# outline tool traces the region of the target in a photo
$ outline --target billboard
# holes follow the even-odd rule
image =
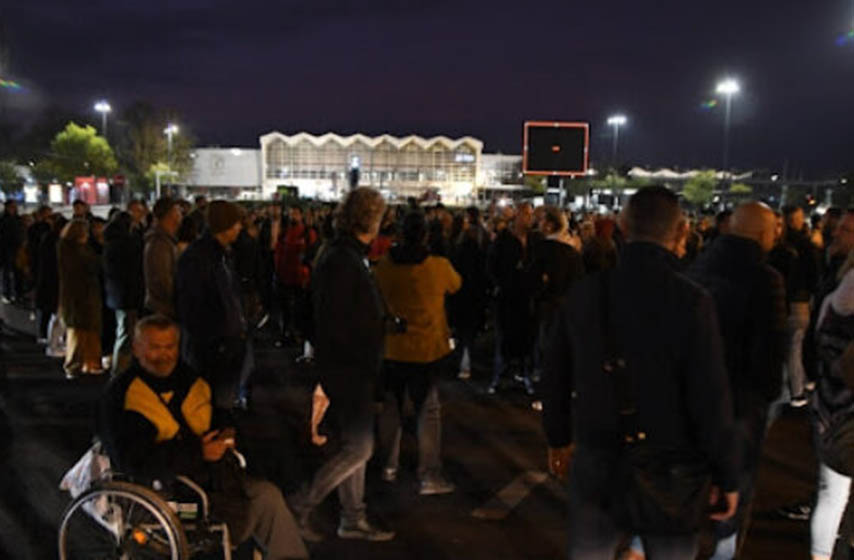
[[[579,122],[537,121],[528,121],[524,123],[523,173],[530,175],[557,176],[583,176],[587,173],[589,154],[589,123]]]

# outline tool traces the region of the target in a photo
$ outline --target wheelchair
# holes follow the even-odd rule
[[[208,497],[203,489],[187,477],[175,476],[174,495],[166,495],[162,484],[155,481],[151,487],[127,480],[107,469],[68,505],[62,516],[58,533],[59,560],[114,560],[151,559],[185,560],[200,558],[231,560],[232,545],[227,525],[210,519]],[[96,454],[101,452],[97,445],[92,448]]]

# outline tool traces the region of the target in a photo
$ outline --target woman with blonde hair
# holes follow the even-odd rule
[[[67,378],[72,379],[81,374],[101,374],[101,345],[100,341],[102,300],[99,273],[101,266],[100,260],[88,243],[89,237],[89,224],[87,220],[78,218],[70,221],[62,230],[57,251],[59,286],[59,312],[67,328],[67,347],[64,368]]]

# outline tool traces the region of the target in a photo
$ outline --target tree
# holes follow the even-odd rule
[[[130,177],[132,185],[141,190],[150,190],[154,185],[154,170],[159,168],[164,170],[169,168],[177,174],[167,182],[174,182],[188,176],[192,168],[192,160],[190,156],[194,141],[192,135],[183,126],[178,134],[173,135],[171,154],[168,148],[168,141],[164,133],[164,129],[170,121],[179,121],[175,116],[158,110],[148,103],[136,101],[122,113],[118,123],[121,130],[117,144],[117,152],[123,167]]]
[[[48,158],[50,167],[56,178],[64,182],[72,181],[77,176],[110,176],[117,170],[117,162],[112,150],[106,140],[98,135],[94,127],[88,125],[80,126],[71,121],[62,131],[58,133],[51,143],[51,152]]]
[[[747,195],[752,194],[753,188],[749,185],[742,183],[733,183],[730,187],[729,191],[731,194],[742,195]]]
[[[546,192],[546,185],[545,187],[546,179],[541,176],[529,175],[525,175],[523,182],[525,187],[537,194],[542,194]]]
[[[23,184],[23,180],[17,170],[14,162],[6,160],[7,161],[0,161],[0,190],[7,195],[10,195],[20,190]]]
[[[701,207],[706,205],[712,201],[717,181],[714,170],[706,170],[700,172],[686,182],[682,192],[683,197],[690,203]]]

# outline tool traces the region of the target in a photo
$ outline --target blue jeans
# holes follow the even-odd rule
[[[848,500],[852,479],[831,469],[826,465],[822,463],[819,468],[818,497],[811,519],[811,553],[816,556],[831,557],[833,552],[839,528]]]
[[[441,471],[441,407],[436,380],[443,361],[424,364],[387,361],[385,365],[387,389],[394,397],[396,408],[396,424],[392,434],[385,466],[390,469],[397,469],[399,464],[400,447],[402,435],[401,418],[407,393],[414,404],[417,422],[418,464],[417,474],[420,480],[428,479],[432,476],[438,476]]]
[[[297,496],[294,502],[294,508],[299,515],[304,515],[317,507],[337,487],[340,502],[342,507],[341,519],[344,524],[351,525],[358,523],[365,515],[364,493],[366,465],[373,452],[374,436],[373,388],[363,388],[354,392],[323,385],[330,399],[329,413],[335,417],[339,429],[340,447],[336,454],[326,461],[315,474],[309,487]]]

